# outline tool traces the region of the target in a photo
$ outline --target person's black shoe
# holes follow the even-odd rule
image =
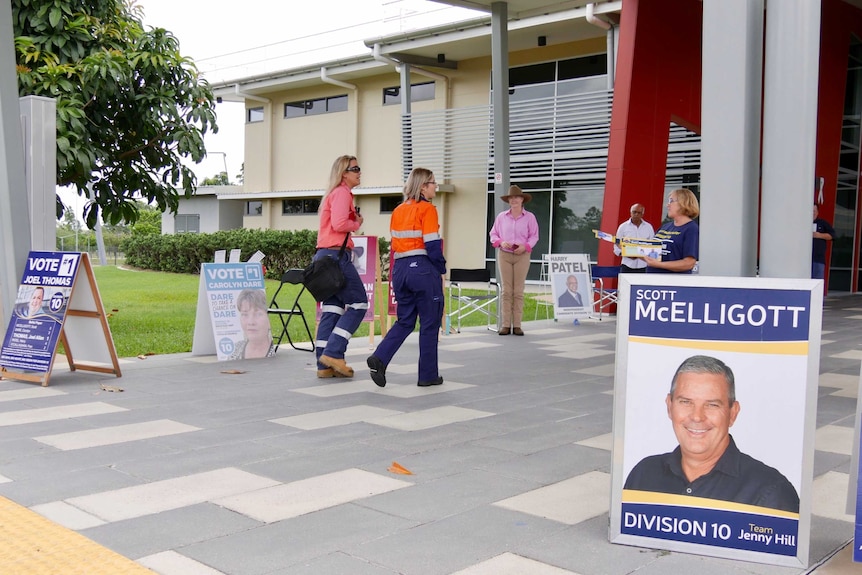
[[[430,386],[439,385],[443,383],[443,377],[439,377],[434,380],[428,381],[419,381],[417,385],[420,386],[425,387]]]
[[[386,367],[378,357],[372,355],[367,358],[366,362],[370,370],[370,374],[372,379],[377,386],[382,387],[386,386],[386,379],[385,375]]]

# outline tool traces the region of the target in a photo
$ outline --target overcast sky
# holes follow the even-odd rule
[[[254,0],[136,0],[144,11],[144,25],[167,29],[179,40],[181,54],[192,59],[210,82],[227,80],[369,52],[361,40],[481,16],[481,13],[424,0],[314,0],[310,2]],[[198,165],[190,164],[200,180],[216,175],[227,168],[231,180],[235,182],[243,161],[244,139],[244,104],[225,102],[216,106],[219,133],[204,137],[209,156]],[[74,192],[62,192],[65,202],[75,206],[79,216],[84,204]]]
[[[208,0],[204,1],[137,0],[144,10],[144,24],[168,29],[179,39],[182,54],[193,59],[210,82],[229,80],[369,52],[362,41],[366,39],[478,16],[483,14],[424,0],[319,0],[308,2],[273,2],[269,0]],[[227,168],[232,181],[241,169],[243,149],[244,104],[226,102],[217,106],[219,133],[205,138],[210,157],[194,169],[199,178],[215,175]]]

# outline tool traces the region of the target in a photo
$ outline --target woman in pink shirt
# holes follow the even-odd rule
[[[530,254],[539,237],[537,220],[534,214],[525,210],[523,206],[533,198],[529,193],[524,193],[518,186],[512,185],[507,195],[501,197],[502,201],[507,202],[511,208],[498,214],[489,234],[491,243],[497,250],[497,259],[500,270],[502,294],[502,325],[498,335],[524,335],[521,325],[523,312],[525,281],[530,267]]]
[[[360,325],[368,308],[368,302],[366,290],[352,262],[353,242],[349,235],[360,229],[363,219],[354,203],[352,189],[360,184],[361,172],[356,157],[345,155],[336,159],[332,167],[328,187],[319,207],[320,224],[318,232],[315,260],[325,256],[337,258],[342,245],[347,237],[346,248],[339,261],[346,283],[340,292],[321,303],[321,313],[315,341],[319,378],[352,377],[355,371],[345,363],[345,354],[349,339]]]

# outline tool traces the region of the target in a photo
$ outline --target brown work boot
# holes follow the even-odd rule
[[[349,366],[348,366],[343,358],[335,358],[325,355],[321,355],[319,362],[346,377],[353,377],[355,371]]]
[[[345,375],[338,372],[331,368],[326,368],[328,369],[317,370],[317,377],[322,379],[327,378],[343,378],[350,377]]]

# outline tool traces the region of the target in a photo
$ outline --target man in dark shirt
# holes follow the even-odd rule
[[[735,386],[733,373],[728,366],[718,359],[706,356],[693,356],[684,361],[676,371],[666,402],[667,408],[679,446],[672,452],[645,458],[634,467],[627,478],[624,489],[667,493],[727,501],[799,513],[799,497],[793,485],[777,470],[739,451],[729,432],[741,408],[735,397]]]
[[[819,217],[819,209],[816,203],[813,205],[812,248],[812,279],[825,279],[825,272],[826,258],[828,243],[834,240],[836,235],[834,228],[827,222]]]

